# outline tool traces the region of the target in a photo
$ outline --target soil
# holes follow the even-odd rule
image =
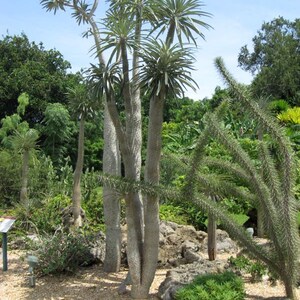
[[[2,254],[0,260],[0,300],[65,300],[69,299],[78,300],[84,299],[93,300],[113,300],[130,299],[129,291],[123,295],[119,295],[117,291],[120,284],[125,277],[127,272],[124,270],[118,273],[104,273],[101,265],[96,265],[86,268],[82,268],[74,275],[48,276],[36,279],[36,284],[35,288],[29,287],[29,281],[28,266],[24,258],[24,252],[18,251],[9,251],[8,256],[8,270],[4,272],[2,269]],[[268,281],[264,281],[257,283],[251,283],[249,277],[244,278],[247,296],[246,300],[263,299],[276,300],[285,299],[284,288],[279,282],[275,287],[270,285]],[[158,288],[161,282],[165,279],[167,269],[158,269],[151,290],[149,299],[154,300],[158,300],[157,294]]]

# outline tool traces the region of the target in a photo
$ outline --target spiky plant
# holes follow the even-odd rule
[[[205,118],[206,126],[199,139],[193,156],[188,164],[178,161],[182,169],[186,174],[186,185],[182,191],[157,186],[147,183],[131,182],[115,178],[102,177],[102,181],[108,182],[120,192],[125,193],[130,190],[141,191],[145,194],[152,195],[159,195],[161,199],[168,198],[179,201],[181,200],[192,201],[209,214],[220,220],[230,235],[238,241],[255,257],[266,263],[271,270],[278,274],[285,286],[287,296],[291,299],[298,299],[295,287],[297,277],[299,237],[296,220],[296,203],[292,190],[295,180],[294,175],[293,154],[288,140],[279,126],[252,101],[249,95],[232,77],[225,68],[222,59],[216,59],[216,66],[234,93],[236,101],[257,121],[263,133],[268,136],[268,143],[264,140],[259,141],[260,161],[261,159],[260,170],[253,162],[234,136],[222,126],[222,118],[227,108],[227,103],[223,103],[215,113],[207,114]],[[262,211],[267,225],[266,230],[272,245],[268,250],[259,245],[246,234],[245,230],[232,219],[227,211],[217,203],[210,199],[209,194],[213,194],[220,197],[233,196],[250,201],[256,207]],[[205,148],[213,138],[225,146],[231,154],[233,162],[223,161],[205,157]],[[210,174],[201,174],[202,166],[211,166],[210,170],[222,170],[222,174],[228,174],[227,177]],[[234,184],[236,181],[242,182],[246,190]]]
[[[221,58],[216,58],[216,66],[239,103],[238,107],[242,107],[253,118],[258,122],[260,128],[273,141],[269,144],[263,140],[259,142],[259,148],[261,160],[261,170],[257,170],[250,158],[237,141],[222,125],[220,118],[215,114],[206,114],[207,127],[199,141],[187,178],[187,185],[185,189],[185,196],[187,192],[192,200],[198,202],[204,208],[222,219],[229,233],[240,241],[251,251],[253,255],[267,263],[271,269],[278,273],[285,286],[287,296],[292,299],[297,299],[295,284],[297,276],[299,237],[296,220],[296,203],[292,191],[294,184],[294,174],[293,155],[290,144],[283,131],[274,120],[261,110],[255,102],[251,100],[251,95],[240,85],[236,82],[226,69]],[[234,161],[240,168],[231,168],[230,164],[225,165],[223,169],[231,169],[231,173],[239,175],[244,181],[251,192],[255,195],[254,204],[264,215],[267,233],[272,243],[272,250],[259,253],[257,245],[252,241],[242,237],[240,229],[236,228],[228,217],[222,213],[217,205],[209,201],[199,198],[201,191],[198,186],[197,173],[203,161],[204,146],[209,143],[210,136],[216,139],[225,146],[232,156]],[[271,148],[276,150],[275,154],[271,152]]]

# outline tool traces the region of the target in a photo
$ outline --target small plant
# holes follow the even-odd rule
[[[240,255],[236,257],[231,256],[228,260],[229,264],[236,269],[236,270],[241,271],[248,269],[249,265],[250,265],[250,261],[247,257],[243,255]]]
[[[267,269],[266,265],[261,263],[257,261],[250,264],[249,269],[250,275],[251,273],[251,278],[252,282],[254,282],[261,281],[263,276],[267,274]]]
[[[212,300],[210,299],[219,300],[243,300],[245,296],[244,285],[243,280],[233,273],[233,272],[227,271],[220,274],[210,274],[196,277],[194,281],[190,284],[183,288],[178,290],[175,296],[175,300]]]
[[[254,282],[261,281],[263,276],[267,274],[268,273],[268,269],[266,265],[258,261],[253,261],[243,255],[241,255],[237,257],[236,258],[232,257],[229,258],[229,262],[232,267],[236,270],[241,272],[243,271],[246,273],[250,273],[251,275],[251,281]]]
[[[39,262],[36,268],[37,274],[41,276],[51,274],[68,273],[72,273],[81,266],[86,266],[91,264],[93,260],[89,247],[90,242],[88,237],[80,233],[66,233],[61,231],[56,233],[52,236],[43,237],[40,241],[36,243],[34,252],[37,257]]]

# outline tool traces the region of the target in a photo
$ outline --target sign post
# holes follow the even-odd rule
[[[0,231],[2,234],[2,245],[3,263],[3,271],[7,271],[8,269],[7,250],[7,233],[12,226],[15,221],[15,219],[16,218],[7,216],[8,217],[1,217],[0,220]]]

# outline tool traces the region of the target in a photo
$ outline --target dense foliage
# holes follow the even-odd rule
[[[194,281],[186,286],[178,290],[175,297],[176,300],[196,300],[200,299],[207,300],[213,299],[218,300],[241,300],[245,299],[245,292],[244,287],[243,280],[232,272],[227,271],[219,274],[209,274],[201,276],[196,277]]]
[[[62,54],[56,50],[46,50],[42,43],[37,44],[30,41],[24,33],[19,36],[5,36],[0,42],[0,109],[0,118],[14,113],[17,106],[17,98],[22,92],[26,92],[30,97],[31,101],[26,113],[25,118],[31,125],[41,121],[47,105],[54,102],[67,103],[66,93],[68,86],[73,85],[78,81],[77,75],[68,74],[67,71],[70,67],[70,63],[64,60]]]
[[[287,20],[282,17],[279,17],[269,22],[266,22],[262,25],[261,29],[253,39],[253,50],[251,53],[246,45],[242,47],[238,58],[239,64],[243,69],[256,75],[252,84],[252,88],[257,96],[270,96],[274,99],[284,99],[294,105],[300,105],[300,80],[299,78],[300,64],[299,39],[300,35],[300,19],[296,19],[292,21]]]

